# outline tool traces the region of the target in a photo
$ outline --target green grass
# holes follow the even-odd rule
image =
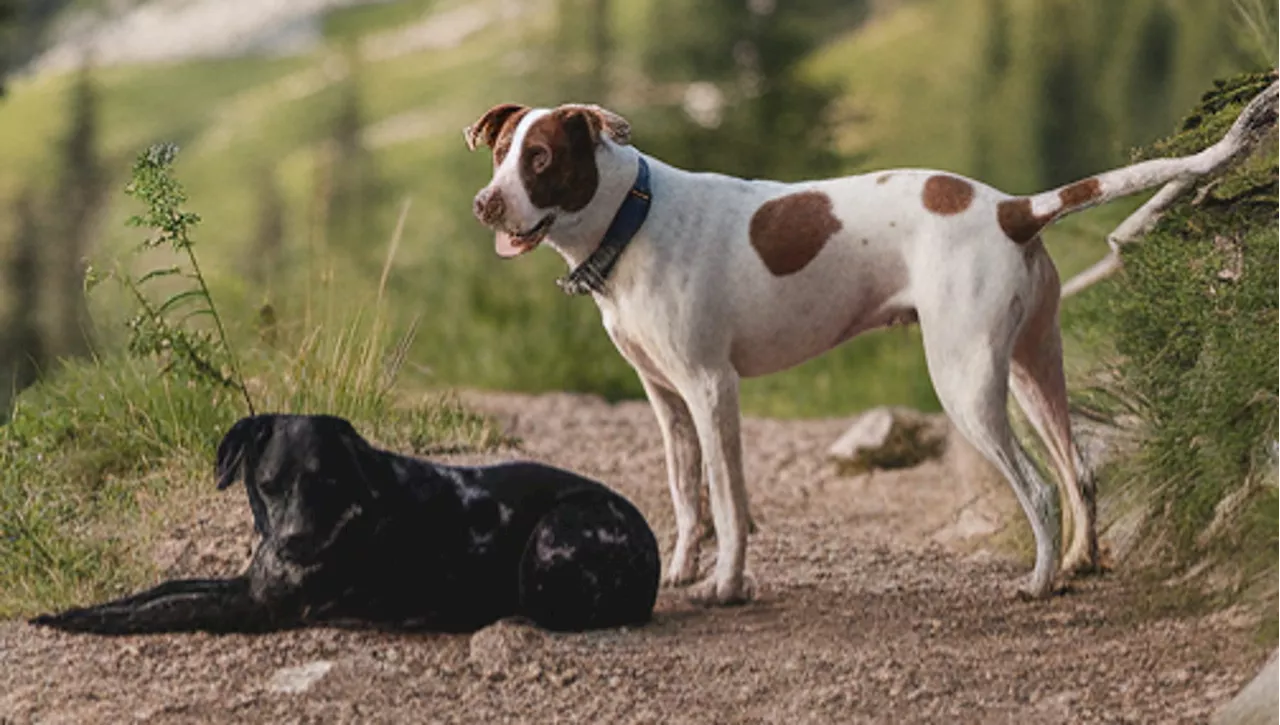
[[[96,361],[72,361],[18,399],[10,423],[0,428],[0,618],[14,617],[114,596],[154,579],[151,544],[163,533],[189,523],[213,492],[212,457],[220,437],[243,412],[242,402],[229,390],[163,375],[154,363],[115,355]],[[345,384],[361,376],[358,352],[363,341],[340,333],[325,340],[326,345],[350,350],[308,365],[299,363],[253,370],[266,410],[337,413],[349,417],[365,436],[398,450],[420,454],[487,447],[499,440],[490,425],[449,398],[433,395],[408,399],[353,394]]]
[[[151,578],[152,543],[158,534],[191,519],[210,489],[213,453],[223,433],[254,404],[259,412],[327,413],[347,417],[369,439],[400,451],[422,453],[487,447],[500,439],[487,422],[440,395],[408,395],[398,384],[412,332],[395,335],[383,283],[368,296],[330,289],[320,302],[328,312],[305,326],[286,319],[250,345],[229,344],[227,338],[202,335],[213,315],[183,319],[190,306],[162,313],[173,301],[197,291],[211,313],[215,308],[201,277],[186,277],[185,288],[161,290],[139,278],[116,277],[149,322],[129,328],[127,347],[91,360],[68,360],[15,400],[8,423],[0,428],[0,618],[23,615],[118,594]],[[170,157],[154,150],[141,156],[129,188],[149,207],[141,217],[159,228],[140,248],[151,251],[171,246],[187,255],[187,271],[198,269],[191,236],[199,220],[185,205],[184,190],[172,175]],[[395,235],[387,249],[381,280],[390,277],[400,237]]]

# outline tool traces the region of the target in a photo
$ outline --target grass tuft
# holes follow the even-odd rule
[[[152,183],[145,225],[155,227],[188,262],[188,277],[209,316],[177,312],[167,303],[152,304],[141,286],[163,275],[134,279],[119,267],[117,275],[133,293],[147,322],[130,328],[129,348],[90,360],[72,360],[18,397],[8,424],[0,428],[0,617],[26,615],[117,595],[154,578],[150,544],[176,522],[188,521],[213,492],[211,469],[214,451],[224,432],[252,405],[250,394],[270,411],[335,414],[348,418],[364,435],[391,449],[422,454],[481,449],[503,442],[489,421],[466,410],[455,399],[433,393],[408,400],[397,385],[413,338],[413,325],[398,335],[383,293],[392,269],[405,213],[390,246],[379,288],[365,310],[305,330],[297,339],[264,339],[244,348],[243,359],[230,363],[230,331],[219,322],[214,333],[191,327],[193,320],[212,318],[216,308],[200,273],[193,242],[187,232],[199,217],[178,208],[185,198],[169,171],[172,154],[152,157],[135,168],[135,190]],[[359,300],[346,297],[341,303],[360,310]]]

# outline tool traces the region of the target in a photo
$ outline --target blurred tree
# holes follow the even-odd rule
[[[788,179],[812,178],[838,172],[841,161],[833,149],[829,111],[837,92],[811,82],[800,73],[800,65],[816,45],[863,20],[869,7],[865,1],[797,0],[781,3],[771,0],[653,0],[650,13],[649,44],[644,53],[645,75],[657,84],[659,108],[647,122],[653,130],[644,132],[647,149],[679,165],[743,176]]]
[[[11,67],[16,62],[13,56],[12,49],[16,41],[18,16],[17,7],[17,0],[0,0],[0,98],[5,94],[5,80]]]
[[[91,69],[86,66],[81,68],[70,91],[67,130],[57,144],[58,164],[48,217],[48,255],[45,262],[50,266],[49,281],[55,293],[51,307],[54,324],[52,349],[56,356],[86,355],[91,349],[90,323],[84,291],[84,275],[88,252],[98,231],[108,188],[108,171],[98,152],[99,136],[98,95]]]
[[[610,75],[612,58],[611,15],[612,3],[608,0],[557,0],[557,22],[552,45],[546,49],[548,56],[546,65],[554,74],[553,85],[557,96],[551,102],[580,101],[608,105],[610,101]]]
[[[998,170],[1002,160],[999,147],[1007,142],[1002,135],[999,122],[1003,120],[1001,114],[992,114],[988,110],[999,106],[1001,93],[1012,64],[1014,50],[1012,20],[1007,0],[985,0],[987,18],[979,63],[974,83],[975,107],[971,117],[973,121],[973,174],[979,179],[999,185]]]
[[[1168,122],[1174,115],[1170,106],[1170,91],[1173,80],[1176,46],[1177,24],[1168,6],[1163,3],[1155,3],[1143,20],[1138,36],[1137,48],[1132,63],[1134,68],[1126,88],[1124,112],[1130,118],[1132,126],[1153,131]]]
[[[275,173],[267,167],[255,174],[257,189],[258,216],[250,251],[246,258],[245,271],[247,278],[259,289],[266,300],[272,299],[277,285],[281,283],[279,276],[282,264],[285,235],[285,204]]]
[[[40,326],[41,292],[40,258],[41,238],[35,192],[29,187],[22,191],[13,204],[13,217],[16,222],[14,236],[8,246],[10,251],[4,266],[3,280],[10,293],[9,311],[0,330],[0,386],[0,422],[7,420],[13,395],[35,382],[47,359],[47,347]]]
[[[1129,0],[1123,4],[1104,0],[985,0],[980,39],[974,49],[972,81],[967,90],[973,100],[968,120],[972,144],[968,172],[1010,192],[1027,192],[1063,183],[1124,162],[1130,149],[1164,133],[1176,119],[1176,109],[1188,103],[1211,78],[1231,69],[1222,63],[1230,56],[1222,49],[1228,8],[1194,0]]]
[[[0,0],[0,96],[4,95],[6,75],[30,60],[42,49],[48,29],[62,10],[75,0]]]
[[[1096,39],[1084,22],[1075,0],[1045,0],[1041,3],[1036,29],[1037,45],[1043,66],[1039,73],[1039,112],[1035,130],[1036,152],[1041,165],[1041,181],[1044,186],[1053,186],[1088,176],[1109,165],[1109,159],[1104,146],[1106,119],[1099,106],[1095,88],[1100,74],[1096,56],[1092,52]]]
[[[363,133],[365,118],[362,99],[363,77],[357,53],[347,53],[349,73],[341,88],[337,107],[332,118],[327,146],[328,158],[324,200],[325,237],[331,249],[362,250],[370,244],[383,241],[386,232],[379,223],[379,205],[383,201],[386,189],[380,178],[374,156],[366,144]],[[369,254],[351,254],[352,260],[369,260]]]

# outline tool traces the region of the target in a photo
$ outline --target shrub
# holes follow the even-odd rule
[[[1143,421],[1143,444],[1117,471],[1119,478],[1144,489],[1154,515],[1147,526],[1168,536],[1151,537],[1172,545],[1175,561],[1186,563],[1210,554],[1228,552],[1248,573],[1276,567],[1277,504],[1275,487],[1260,482],[1274,479],[1277,432],[1277,218],[1277,150],[1273,136],[1199,197],[1184,199],[1169,212],[1143,242],[1124,248],[1124,273],[1087,295],[1088,317],[1108,334],[1114,346],[1111,392],[1133,404]],[[1191,154],[1221,136],[1247,102],[1274,80],[1273,74],[1252,74],[1218,82],[1172,136],[1140,152],[1141,157]]]

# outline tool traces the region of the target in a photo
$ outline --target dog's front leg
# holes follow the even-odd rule
[[[252,598],[247,577],[228,579],[176,580],[167,582],[141,593],[91,607],[71,609],[57,614],[42,615],[30,621],[35,624],[62,630],[114,635],[186,631],[239,632],[268,630],[284,625],[273,617],[271,610]]]
[[[641,380],[660,427],[664,445],[669,486],[675,512],[676,540],[664,582],[672,586],[682,586],[692,583],[697,577],[702,524],[699,514],[702,479],[702,456],[696,428],[688,408],[680,395],[656,384],[641,373]]]
[[[755,588],[745,570],[747,539],[750,519],[742,463],[737,373],[731,370],[706,372],[680,390],[691,414],[701,447],[709,486],[712,515],[717,539],[717,558],[713,575],[697,587],[691,596],[697,601],[708,604],[734,604],[751,600]]]

